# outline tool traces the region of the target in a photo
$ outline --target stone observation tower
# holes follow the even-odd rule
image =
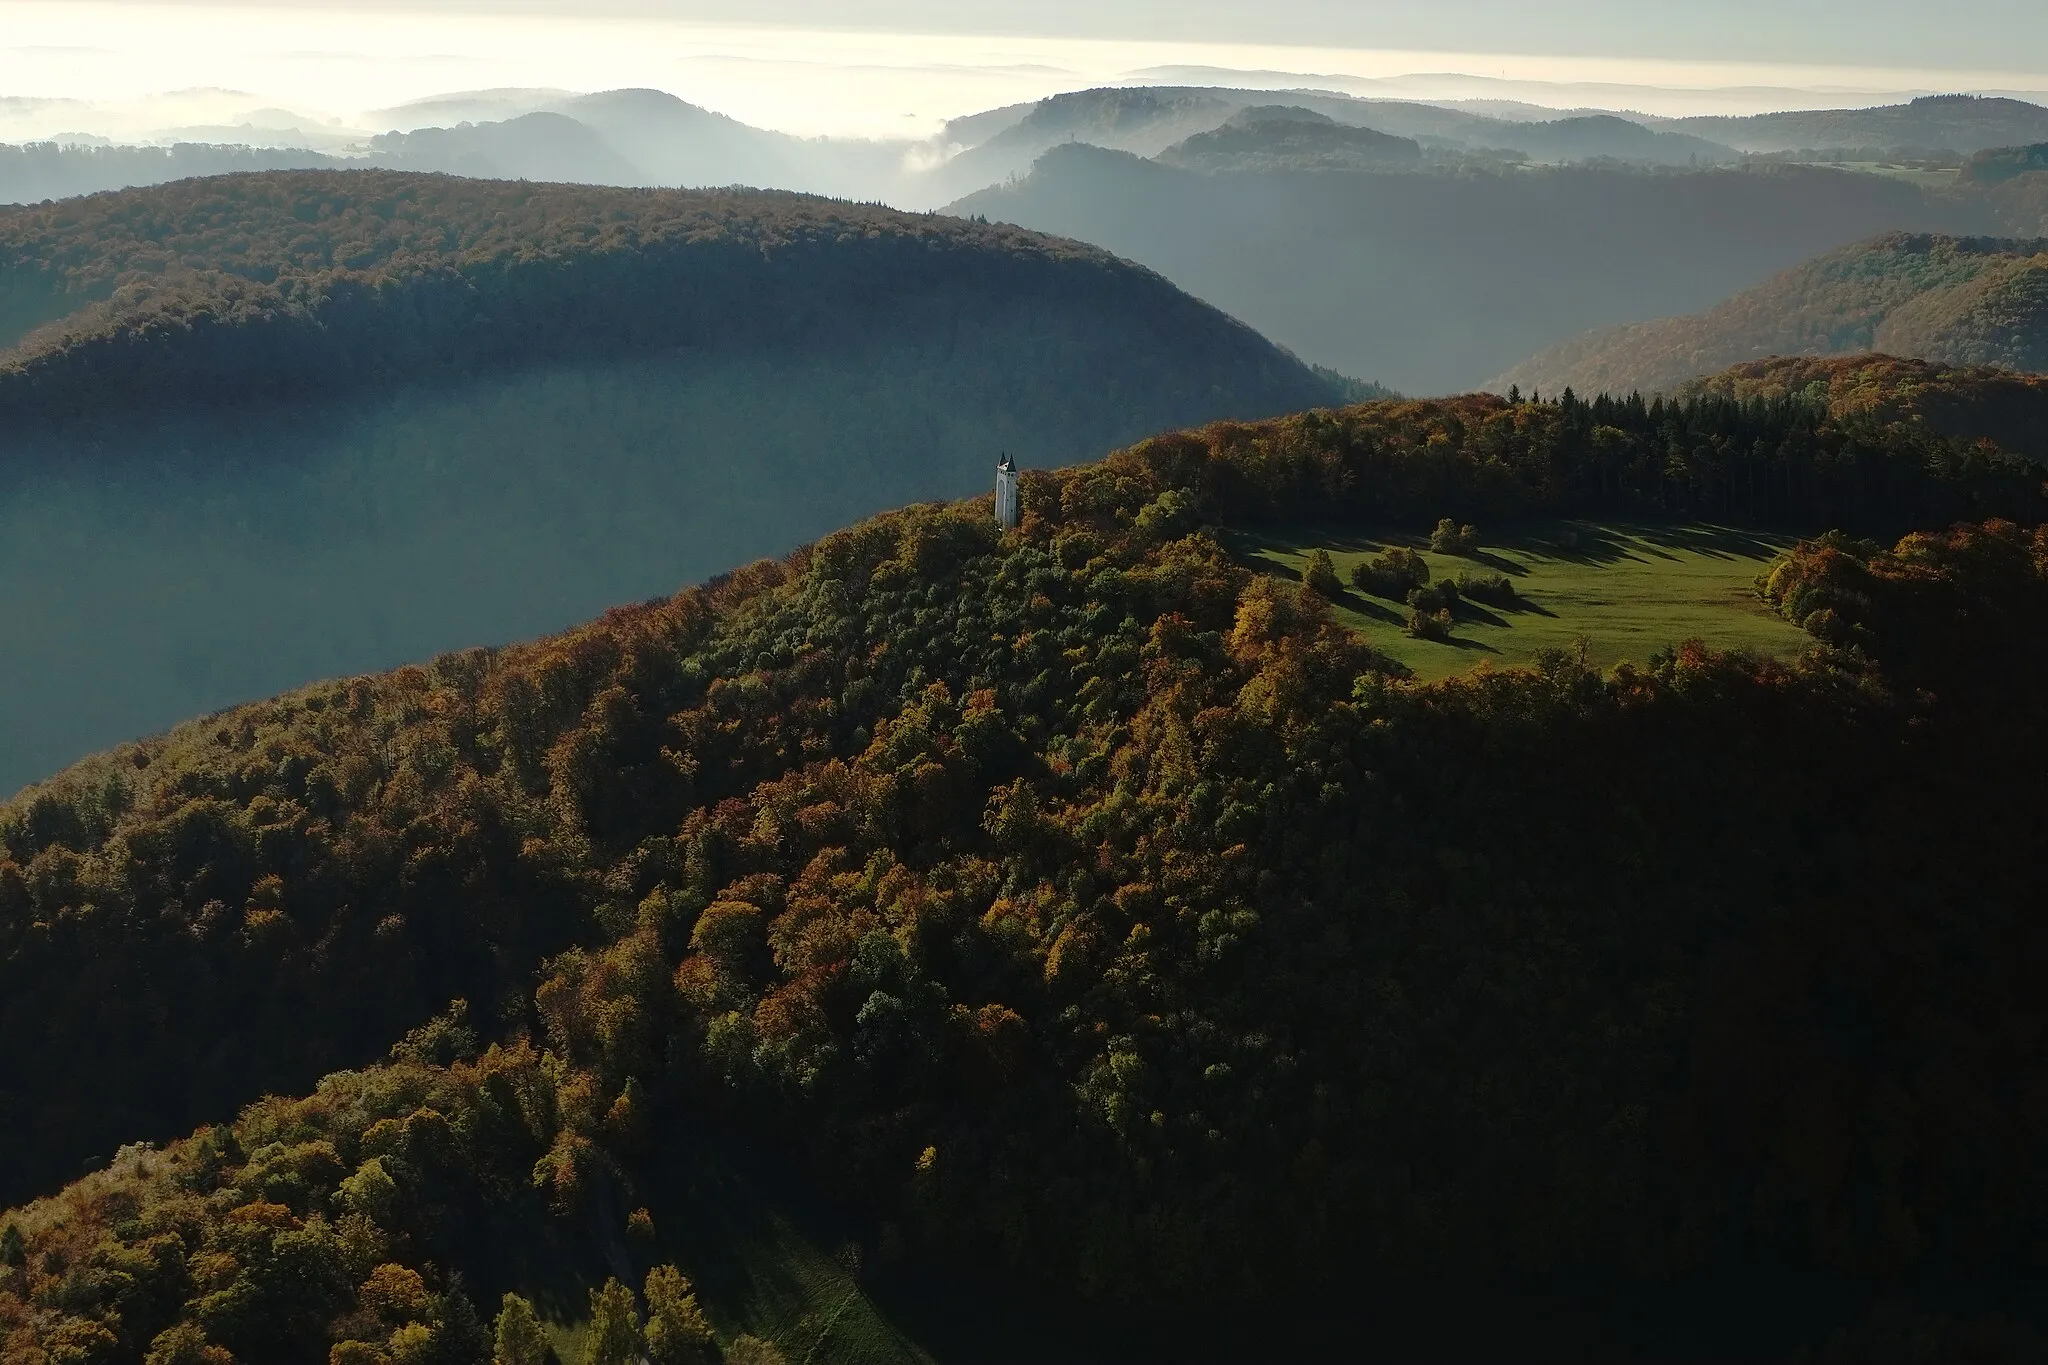
[[[1021,516],[1017,467],[1011,457],[1004,453],[997,467],[995,510],[997,522],[1004,530],[1013,530],[1018,527]]]

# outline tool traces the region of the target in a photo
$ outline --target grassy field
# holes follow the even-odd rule
[[[1426,680],[1465,672],[1484,659],[1498,668],[1526,664],[1545,648],[1572,649],[1585,638],[1592,663],[1603,668],[1626,658],[1641,663],[1659,649],[1696,637],[1717,648],[1742,648],[1789,658],[1802,652],[1811,640],[1793,625],[1767,612],[1753,595],[1752,580],[1792,539],[1723,527],[1559,522],[1525,527],[1492,539],[1473,557],[1434,554],[1415,536],[1364,537],[1305,528],[1232,532],[1233,551],[1253,566],[1298,578],[1313,549],[1328,549],[1347,588],[1335,605],[1341,620]],[[1395,544],[1423,552],[1435,580],[1466,573],[1502,572],[1513,581],[1522,602],[1513,610],[1467,602],[1460,606],[1448,643],[1410,638],[1403,629],[1409,610],[1403,603],[1363,595],[1349,586],[1352,567]]]
[[[1847,168],[1890,177],[1928,188],[1945,188],[1957,184],[1961,175],[1960,167],[1947,167],[1927,168],[1906,164],[1879,162],[1875,163],[1847,163]]]

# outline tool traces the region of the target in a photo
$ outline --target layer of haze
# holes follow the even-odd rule
[[[505,1],[344,9],[312,4],[191,4],[0,0],[0,141],[85,132],[116,136],[289,119],[337,133],[391,125],[376,112],[444,92],[505,87],[592,90],[637,86],[662,89],[753,124],[808,135],[926,137],[947,118],[1089,85],[1167,79],[1250,85],[1305,84],[1410,98],[1511,97],[1563,107],[1594,105],[1673,115],[1880,102],[1921,91],[2044,91],[2048,78],[2048,8],[1981,1],[1950,6],[1941,25],[1884,23],[1892,4],[1813,3],[1764,7],[1747,1],[1622,9],[1614,0],[1576,0],[1535,15],[1491,0],[1371,7],[1298,0],[1260,6],[1053,3],[1034,7],[1027,27],[1014,7],[896,3],[860,6],[617,3],[579,8]]]

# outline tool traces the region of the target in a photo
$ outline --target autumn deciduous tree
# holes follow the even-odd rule
[[[1331,556],[1326,549],[1317,548],[1309,554],[1302,580],[1310,588],[1326,599],[1333,600],[1342,595],[1343,588]]]
[[[1428,583],[1431,575],[1427,562],[1418,553],[1404,547],[1394,546],[1372,559],[1355,565],[1352,572],[1353,583],[1362,593],[1398,601],[1404,601],[1410,592]]]
[[[786,1365],[786,1358],[781,1350],[771,1342],[751,1335],[741,1335],[733,1340],[726,1350],[724,1357],[725,1365]]]
[[[547,1365],[551,1349],[548,1337],[530,1302],[516,1293],[506,1293],[494,1325],[493,1365]]]
[[[1470,525],[1461,525],[1453,518],[1440,519],[1431,534],[1429,540],[1431,550],[1441,554],[1464,555],[1474,552],[1480,546],[1480,535],[1477,527]]]
[[[641,1353],[643,1341],[640,1318],[632,1289],[615,1278],[609,1278],[601,1289],[590,1291],[591,1320],[585,1340],[585,1360],[588,1365],[634,1365]]]
[[[208,1342],[203,1330],[195,1323],[183,1322],[166,1329],[153,1340],[144,1358],[145,1365],[232,1365],[233,1357],[225,1350]]]
[[[644,1286],[648,1312],[645,1334],[649,1356],[655,1365],[716,1365],[719,1357],[715,1337],[698,1304],[691,1282],[671,1265],[658,1265],[648,1272]]]

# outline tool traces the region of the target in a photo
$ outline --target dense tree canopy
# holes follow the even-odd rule
[[[21,1251],[0,1277],[0,1330],[14,1358],[301,1358],[321,1348],[475,1361],[489,1335],[453,1274],[490,1242],[615,1224],[682,1121],[747,1130],[872,1218],[879,1241],[1111,1303],[1161,1351],[1331,1347],[1377,1320],[1456,1355],[1460,1316],[1543,1300],[1631,1348],[1755,1356],[1808,1344],[1860,1359],[1887,1334],[2012,1342],[2042,1273],[2041,975],[2038,621],[2048,596],[2048,542],[2004,522],[1877,547],[1837,535],[1794,554],[1762,588],[1818,642],[1797,667],[1683,647],[1601,677],[1561,655],[1534,671],[1411,685],[1335,624],[1321,595],[1237,565],[1205,525],[1313,513],[1337,524],[1592,507],[1816,517],[1875,532],[1916,509],[2040,520],[2038,475],[1915,428],[1862,426],[1796,401],[1651,405],[1472,401],[1370,406],[1158,439],[1086,468],[1026,476],[1022,529],[999,534],[986,503],[914,508],[549,641],[323,686],[208,719],[85,765],[0,811],[0,981],[10,1189],[33,1194],[108,1145],[227,1115],[235,1079],[313,1092],[114,1166],[12,1217]],[[459,992],[472,1012],[414,1034],[383,1066],[312,1079],[370,1057]],[[1523,1347],[1584,1352],[1590,1342],[1543,1318]]]
[[[1914,423],[1965,441],[1989,440],[2004,450],[2048,466],[2048,376],[1988,366],[1962,367],[1883,355],[1843,357],[1780,356],[1738,365],[1680,389],[1681,398],[1709,395],[1740,400],[1803,397],[1823,406],[1837,419]]]

